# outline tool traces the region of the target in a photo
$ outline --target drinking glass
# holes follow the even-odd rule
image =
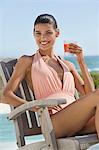
[[[66,41],[64,41],[64,52],[70,52],[68,51],[69,43]]]
[[[70,53],[69,48],[69,44],[72,43],[77,45],[78,43],[76,41],[68,40],[64,40],[64,57],[65,57],[69,56],[70,57],[74,56],[74,54]]]
[[[69,53],[69,44],[73,42],[64,40],[64,57],[69,56],[71,56],[71,53]]]

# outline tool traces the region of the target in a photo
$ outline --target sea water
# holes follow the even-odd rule
[[[84,59],[85,59],[85,63],[86,63],[89,71],[99,71],[99,56],[85,56]],[[74,62],[74,66],[75,65],[77,70],[80,70],[79,65],[77,61],[75,56],[71,55],[71,57],[69,57],[65,55],[64,58],[66,60],[68,60],[72,62],[73,64]]]
[[[9,121],[7,118],[8,114],[0,114],[0,150],[16,150],[17,148],[16,142],[16,138],[14,126],[13,121]],[[36,142],[40,140],[44,140],[44,139],[43,135],[37,135],[39,136],[35,136],[27,137],[26,139],[26,143],[29,143],[27,144],[31,143]]]

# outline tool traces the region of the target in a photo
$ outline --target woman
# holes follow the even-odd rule
[[[45,100],[49,98],[64,98],[67,100],[67,104],[52,108],[48,108],[51,115],[52,122],[55,132],[56,138],[67,136],[71,136],[75,134],[81,134],[97,132],[97,136],[99,137],[99,90],[94,91],[94,85],[85,63],[84,60],[82,48],[75,44],[71,43],[67,49],[71,53],[75,54],[76,56],[82,72],[83,80],[77,72],[73,64],[68,61],[62,60],[54,54],[54,50],[53,47],[56,39],[59,35],[59,30],[55,19],[52,15],[46,14],[42,14],[36,18],[34,25],[34,29],[33,34],[37,44],[39,48],[35,54],[31,56],[23,56],[18,60],[11,78],[8,83],[4,90],[3,95],[3,102],[15,106],[19,106],[27,101],[21,98],[20,98],[14,94],[20,83],[23,78],[25,78],[30,88],[34,91],[36,99],[40,99],[45,98]],[[81,95],[82,95],[80,99],[76,101],[74,97],[75,86]],[[36,111],[36,108],[33,110]],[[62,128],[59,127],[62,126]]]

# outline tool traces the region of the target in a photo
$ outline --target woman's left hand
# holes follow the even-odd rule
[[[69,52],[76,55],[77,57],[81,57],[82,56],[83,58],[83,51],[81,47],[76,44],[72,43],[70,43],[68,47],[68,52]]]

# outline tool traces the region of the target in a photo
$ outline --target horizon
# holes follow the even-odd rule
[[[1,57],[0,55],[0,60],[12,59],[16,59],[20,58],[20,56],[18,57],[14,56],[10,57]],[[99,57],[99,55],[84,55],[84,57]],[[71,56],[66,55],[68,56],[66,57],[71,57],[75,57],[75,55],[73,56],[71,53]],[[64,55],[60,55],[58,56],[64,57]],[[32,55],[28,55],[26,56],[30,56]],[[21,56],[23,56],[22,54]],[[34,53],[33,52],[33,54],[34,54]]]

